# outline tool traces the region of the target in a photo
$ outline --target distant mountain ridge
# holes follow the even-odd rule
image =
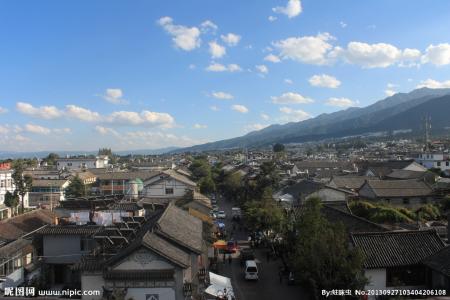
[[[175,150],[179,152],[184,151],[197,151],[214,150],[244,147],[253,147],[269,145],[279,142],[284,143],[295,143],[313,141],[328,138],[336,138],[373,132],[405,129],[419,130],[421,117],[426,114],[432,117],[433,127],[440,126],[450,126],[450,118],[437,111],[431,109],[437,103],[442,110],[450,112],[450,89],[438,89],[420,88],[407,93],[399,93],[376,102],[373,104],[363,108],[352,107],[347,109],[328,114],[322,114],[314,118],[299,122],[293,122],[281,125],[279,124],[271,125],[261,130],[251,132],[243,136]],[[441,101],[434,101],[441,97]],[[387,128],[389,123],[392,128]]]

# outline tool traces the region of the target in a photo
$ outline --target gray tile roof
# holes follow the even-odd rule
[[[41,228],[36,234],[45,235],[75,235],[90,236],[95,234],[101,231],[104,227],[97,225],[51,225]]]
[[[431,195],[432,190],[425,182],[414,180],[368,180],[367,183],[368,185],[378,197],[411,197],[418,196],[418,197]]]
[[[147,232],[143,238],[142,242],[144,246],[155,252],[159,255],[180,266],[184,268],[188,267],[190,264],[190,255],[186,252],[180,249],[180,248],[161,237],[151,232]]]
[[[185,211],[172,204],[169,204],[157,223],[158,227],[157,233],[174,241],[185,247],[186,247],[195,252],[200,253],[202,252],[202,221],[192,216]]]
[[[0,248],[0,260],[2,260],[2,258],[9,257],[13,256],[27,246],[32,244],[32,240],[24,239],[20,238],[7,244]]]
[[[383,268],[401,266],[406,266],[419,264],[423,260],[443,249],[445,245],[438,235],[435,230],[421,230],[417,231],[403,231],[368,233],[355,233],[351,234],[353,244],[362,251],[365,258],[364,265],[365,269],[378,268]]]
[[[424,264],[430,268],[440,273],[449,278],[450,278],[450,246],[447,246],[447,247],[427,258],[423,261]]]
[[[364,181],[370,178],[363,176],[334,176],[329,184],[331,186],[333,186],[339,188],[343,188],[351,190],[357,190],[366,182]]]
[[[155,176],[159,174],[159,172],[141,171],[128,172],[126,171],[117,171],[115,172],[109,172],[105,173],[97,174],[97,178],[100,180],[131,180],[139,178],[139,179],[144,180],[148,179]]]
[[[0,238],[8,240],[14,240],[38,229],[48,224],[53,224],[56,216],[54,213],[49,210],[38,209],[21,215],[4,220],[0,221]]]

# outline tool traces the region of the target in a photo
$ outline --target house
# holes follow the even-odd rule
[[[367,180],[364,185],[360,188],[359,193],[360,198],[376,201],[383,201],[398,206],[416,207],[433,201],[434,199],[433,192],[430,186],[423,181],[411,180]]]
[[[25,283],[39,273],[39,267],[37,263],[38,251],[34,246],[32,242],[32,236],[36,231],[45,226],[54,222],[54,217],[53,213],[47,210],[35,210],[30,212],[4,220],[0,221],[0,278],[4,279],[0,284],[0,289],[7,287],[15,287]]]
[[[426,168],[419,164],[413,160],[389,160],[387,161],[366,161],[359,163],[359,168],[361,175],[371,177],[375,177],[380,179],[384,179],[387,175],[392,173],[395,170],[400,170],[417,171],[421,172],[426,171]]]
[[[161,172],[139,171],[118,171],[114,172],[110,172],[102,173],[96,175],[98,183],[99,189],[99,193],[103,195],[122,194],[132,194],[132,182],[137,183],[138,187],[138,193],[142,191],[143,185],[143,181],[153,177],[159,174]]]
[[[155,211],[141,222],[137,222],[135,230],[129,233],[133,238],[128,238],[112,240],[108,237],[96,236],[101,249],[109,249],[108,255],[105,255],[104,250],[95,251],[83,257],[80,263],[73,267],[81,272],[81,290],[97,290],[103,286],[103,296],[120,292],[127,299],[146,299],[150,295],[155,299],[164,299],[171,300],[186,299],[185,291],[192,291],[193,295],[198,295],[198,279],[197,275],[200,268],[204,267],[206,247],[202,237],[202,221],[190,215],[185,211],[171,204],[162,211]],[[83,299],[101,299],[102,296],[83,296]],[[121,244],[113,245],[121,240]],[[124,220],[125,224],[130,220]]]
[[[408,231],[404,231],[353,233],[351,235],[352,245],[360,250],[364,257],[364,272],[369,281],[365,288],[367,290],[406,289],[421,289],[426,287],[426,268],[421,262],[434,255],[443,249],[445,245],[434,230],[424,230]],[[375,299],[375,296],[369,296],[369,299]]]
[[[42,245],[42,263],[46,273],[46,281],[52,288],[59,287],[69,287],[76,288],[80,286],[80,276],[70,268],[81,260],[82,255],[87,254],[95,248],[96,244],[94,236],[102,230],[102,227],[97,225],[48,225],[35,232],[40,238]]]
[[[33,181],[31,189],[28,193],[28,205],[25,207],[38,207],[51,209],[56,206],[57,206],[59,202],[65,200],[65,189],[69,186],[70,182],[68,179],[39,179]]]
[[[6,193],[8,192],[13,193],[15,189],[14,182],[12,178],[13,171],[11,168],[11,164],[9,163],[1,163],[0,166],[0,220],[7,218],[11,216],[11,212],[9,208],[4,204],[5,198]]]
[[[57,159],[56,164],[58,170],[79,170],[95,168],[104,168],[108,167],[109,163],[109,157],[101,155],[96,157],[81,157],[59,158]]]
[[[346,190],[354,192],[357,192],[363,185],[367,179],[370,179],[370,177],[362,176],[353,176],[349,175],[347,176],[333,176],[328,184],[328,186]]]
[[[448,153],[438,152],[424,152],[417,155],[416,162],[428,169],[439,169],[442,171],[450,170],[450,156]]]
[[[294,165],[290,171],[291,176],[313,177],[322,178],[326,179],[336,175],[340,175],[352,173],[357,173],[357,168],[353,163],[345,161],[314,160],[305,160],[303,161],[298,161],[294,162]]]
[[[427,276],[428,274],[428,288],[433,289],[450,290],[450,246],[447,246],[438,252],[425,259],[423,263],[428,269]]]
[[[186,190],[190,190],[194,191],[196,187],[196,183],[184,176],[174,170],[166,170],[144,181],[144,187],[142,192],[142,196],[148,198],[152,198],[167,199],[165,200],[180,198],[184,196],[186,192]]]

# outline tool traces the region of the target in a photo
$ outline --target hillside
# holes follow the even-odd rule
[[[421,117],[426,114],[431,114],[434,128],[450,126],[446,123],[445,116],[440,116],[444,112],[428,111],[429,106],[433,106],[434,101],[445,95],[450,95],[450,89],[434,89],[422,88],[406,93],[399,93],[376,102],[369,106],[362,108],[350,108],[328,114],[322,114],[314,118],[299,122],[288,123],[283,125],[275,124],[261,130],[252,132],[240,137],[180,149],[177,151],[199,151],[246,147],[253,147],[273,144],[278,142],[291,143],[313,141],[328,138],[337,138],[351,135],[400,129],[408,129],[419,130]],[[441,102],[437,101],[441,110],[450,112],[450,98],[447,96],[442,98]],[[410,110],[416,114],[411,114]],[[419,112],[413,109],[417,108]]]

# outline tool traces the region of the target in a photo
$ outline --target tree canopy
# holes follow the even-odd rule
[[[285,146],[284,145],[280,143],[277,143],[273,145],[273,151],[277,153],[278,152],[283,152],[285,150]]]
[[[86,195],[85,187],[82,180],[80,179],[78,175],[71,179],[71,180],[68,186],[65,191],[65,196],[68,198],[73,198],[82,197]]]
[[[24,168],[24,164],[20,159],[13,164],[14,171],[12,175],[12,178],[14,182],[15,188],[15,194],[20,196],[21,198],[21,211],[23,214],[24,210],[24,198],[27,193],[31,190],[32,184],[32,177],[28,175],[23,175]]]
[[[362,289],[368,280],[363,275],[363,255],[355,248],[350,248],[348,236],[342,223],[334,224],[330,224],[323,216],[321,212],[321,201],[317,198],[311,198],[306,201],[304,209],[296,225],[296,240],[294,250],[294,270],[301,281],[309,286],[315,295],[317,300],[320,296],[320,291],[323,289],[327,290],[338,289]]]

